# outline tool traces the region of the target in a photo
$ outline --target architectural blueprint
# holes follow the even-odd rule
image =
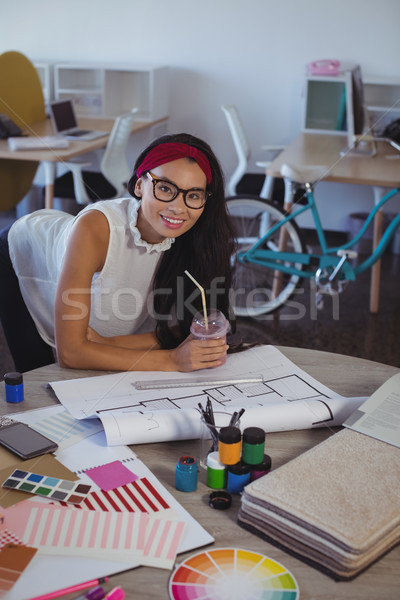
[[[134,444],[200,438],[201,427],[199,403],[204,407],[208,398],[212,401],[214,413],[231,413],[242,408],[246,409],[241,420],[241,428],[257,425],[268,431],[289,430],[339,425],[363,402],[365,398],[344,398],[338,395],[295,365],[273,346],[258,346],[237,354],[228,355],[226,364],[216,369],[196,372],[197,385],[170,387],[166,385],[165,389],[137,390],[136,381],[169,380],[177,381],[177,373],[143,372],[127,372],[68,381],[50,383],[62,405],[77,419],[97,417],[101,419],[109,445]],[[248,376],[262,376],[262,382],[251,383],[217,384],[221,380],[236,380]],[[184,383],[193,379],[193,373],[179,373],[179,377]]]

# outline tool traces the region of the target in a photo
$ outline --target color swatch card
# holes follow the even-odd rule
[[[0,597],[5,596],[10,590],[18,579],[37,551],[37,548],[30,548],[22,545],[6,544],[0,551]]]
[[[4,529],[0,529],[0,549],[9,544],[16,545],[23,545],[23,540],[18,537],[11,531],[6,528]]]
[[[90,486],[81,482],[71,481],[45,475],[34,473],[20,469],[15,469],[6,480],[2,483],[2,487],[38,495],[43,496],[51,500],[60,500],[71,503],[78,504],[82,502],[91,489]]]
[[[108,491],[132,482],[139,478],[120,461],[115,461],[86,470],[85,473],[104,491]]]
[[[192,600],[196,599],[219,600],[223,599],[236,600],[299,600],[299,591],[297,583],[293,576],[283,565],[264,555],[251,551],[233,548],[218,548],[196,554],[188,558],[177,567],[171,576],[169,583],[169,592],[171,600]]]
[[[41,475],[72,481],[76,481],[78,478],[76,474],[65,466],[51,454],[46,454],[41,456],[24,461],[13,455],[13,463],[0,471],[0,483],[6,481],[16,469],[27,472],[32,472]],[[27,493],[16,489],[4,488],[0,487],[0,506],[6,508],[20,502],[27,500]],[[3,456],[1,452],[3,450],[11,455],[6,449],[0,447],[0,464],[3,464]]]
[[[28,501],[7,509],[5,516],[5,523],[8,529],[23,540],[25,544],[38,548],[39,553],[77,556],[106,559],[113,561],[131,562],[136,560],[139,564],[145,547],[146,538],[145,534],[149,517],[145,514],[107,512],[95,511],[83,511],[65,508],[60,508],[50,504],[34,501]]]
[[[156,515],[158,518],[169,519],[177,519],[177,515],[154,486],[147,478],[143,477],[133,482],[109,491],[96,490],[89,493],[79,505],[73,507],[89,510],[115,511],[118,512],[138,512]],[[59,506],[67,506],[66,502],[59,502]]]
[[[38,548],[40,553],[91,557],[130,563],[134,560],[141,564],[162,568],[172,568],[185,531],[185,522],[161,519],[142,513],[87,511],[58,507],[54,505],[35,501],[29,501],[10,508],[5,512],[5,523],[8,529],[26,544]]]
[[[186,526],[185,522],[165,520],[153,517],[149,521],[146,530],[145,542],[143,555],[141,559],[141,564],[143,565],[169,569],[173,567],[176,557],[178,551],[184,535]]]

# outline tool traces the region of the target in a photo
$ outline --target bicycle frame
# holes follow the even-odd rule
[[[243,263],[249,262],[301,277],[314,278],[316,269],[334,268],[342,258],[336,254],[341,250],[350,249],[362,239],[366,231],[377,213],[387,201],[400,192],[400,188],[396,188],[388,192],[371,211],[361,229],[349,242],[337,247],[328,247],[317,206],[315,200],[312,186],[307,184],[306,189],[307,204],[298,208],[276,224],[248,250],[238,254],[238,260]],[[281,251],[264,248],[271,236],[285,224],[290,222],[307,210],[311,210],[321,251],[321,254],[313,254]],[[399,212],[386,229],[376,249],[362,262],[354,267],[347,261],[342,265],[340,278],[346,280],[354,280],[356,276],[369,268],[380,259],[382,255],[400,224],[400,214]],[[307,265],[311,269],[302,269]],[[316,267],[315,271],[310,267]]]

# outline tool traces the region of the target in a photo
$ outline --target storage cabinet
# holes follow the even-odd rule
[[[137,119],[143,121],[160,119],[168,116],[169,104],[168,67],[151,65],[103,65],[70,63],[54,65],[55,89],[55,99],[60,100],[67,98],[73,98],[78,116],[114,117],[138,107]]]

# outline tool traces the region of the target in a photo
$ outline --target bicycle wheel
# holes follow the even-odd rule
[[[299,276],[286,274],[271,268],[252,263],[242,263],[237,260],[237,255],[232,256],[233,276],[231,292],[231,304],[235,315],[253,317],[272,312],[281,307],[290,297],[293,293],[300,280]],[[242,252],[248,249],[267,233],[269,229],[278,222],[284,219],[285,215],[283,211],[275,206],[271,202],[254,197],[244,195],[227,198],[227,207],[236,232],[237,242],[237,251]],[[304,252],[304,247],[298,226],[292,221],[282,226],[268,241],[264,247],[278,252],[279,247],[280,231],[283,230],[286,240],[286,250],[290,252]],[[301,269],[301,265],[296,263],[296,267]]]

